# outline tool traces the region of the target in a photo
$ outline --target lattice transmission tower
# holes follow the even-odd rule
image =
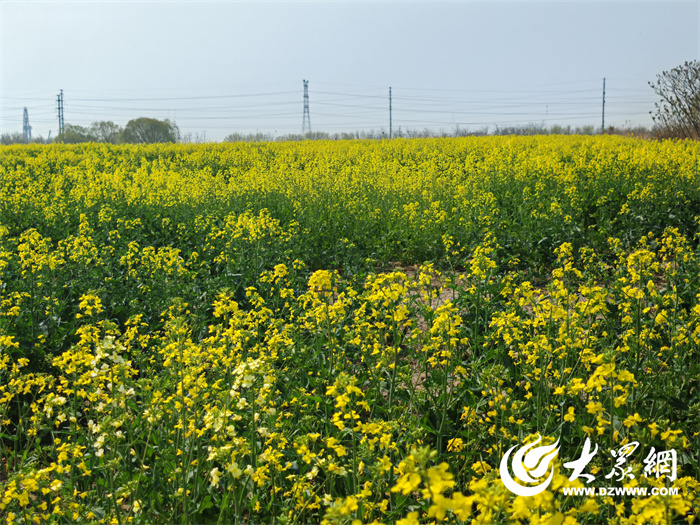
[[[27,107],[24,107],[23,118],[23,140],[28,144],[31,140],[31,127],[29,123],[28,111]]]
[[[304,135],[311,132],[310,116],[309,107],[308,84],[308,80],[303,80],[304,90],[304,108],[303,113],[302,134]]]

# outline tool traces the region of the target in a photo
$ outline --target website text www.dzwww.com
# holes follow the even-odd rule
[[[653,487],[586,487],[562,487],[562,490],[565,495],[573,495],[593,497],[594,496],[633,496],[646,497],[649,493],[653,496],[670,496],[679,495],[679,488]]]

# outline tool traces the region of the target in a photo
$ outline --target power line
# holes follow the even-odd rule
[[[455,125],[462,126],[492,125],[507,126],[523,122],[572,122],[585,119],[595,122],[595,113],[601,118],[600,91],[588,87],[591,81],[577,83],[561,83],[572,88],[569,92],[550,89],[489,90],[456,90],[389,87],[389,109],[388,136],[393,137],[397,126]],[[147,114],[153,118],[169,118],[185,124],[200,121],[212,129],[223,129],[228,121],[232,129],[257,128],[263,125],[290,132],[296,127],[292,121],[299,116],[292,108],[297,104],[290,95],[299,91],[270,90],[257,93],[219,94],[196,96],[159,96],[143,97],[95,96],[83,90],[78,98],[71,98],[71,123],[86,125],[91,121],[114,119],[118,123]],[[353,130],[386,125],[386,89],[365,88],[364,92],[341,89],[325,91],[310,90],[309,81],[304,79],[304,107],[301,133],[310,133],[310,94],[317,105],[328,112],[317,112],[316,127],[320,129],[343,128]],[[603,126],[606,109],[613,120],[647,115],[654,98],[645,91],[615,85],[609,94],[604,78]],[[0,104],[5,113],[2,122],[17,124],[23,107],[32,112],[34,125],[46,123],[49,113],[47,104],[19,105],[14,100],[33,100],[17,97],[0,97]],[[59,120],[59,133],[65,132],[65,97],[62,89],[55,102]]]
[[[228,95],[204,96],[178,97],[162,97],[140,98],[77,98],[73,100],[77,101],[86,102],[90,101],[101,102],[120,102],[143,101],[172,101],[195,100],[210,100],[217,99],[240,98],[283,95],[297,93],[293,91],[283,91],[279,92],[255,93],[248,94]]]

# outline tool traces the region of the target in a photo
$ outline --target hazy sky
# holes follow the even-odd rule
[[[107,119],[122,125],[140,116],[174,120],[183,132],[218,141],[231,132],[301,133],[303,109],[303,79],[309,80],[310,118],[312,131],[389,130],[389,86],[392,90],[393,128],[451,130],[456,126],[477,129],[536,123],[600,127],[603,81],[606,77],[606,125],[651,124],[650,112],[656,97],[646,83],[662,71],[700,57],[700,1],[675,2],[562,2],[346,2],[62,1],[0,0],[0,133],[22,131],[23,108],[27,106],[33,136],[57,134],[56,96],[64,89],[65,123],[84,125]]]

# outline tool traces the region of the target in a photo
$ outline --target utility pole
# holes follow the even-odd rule
[[[604,126],[605,120],[604,121],[605,115],[605,77],[603,80],[603,88],[602,109],[602,133],[604,133],[605,125]]]
[[[23,138],[26,143],[29,143],[31,140],[31,127],[29,124],[28,110],[27,107],[24,107],[23,118]]]
[[[389,137],[391,140],[392,136],[392,91],[390,86],[389,88]]]
[[[61,99],[61,94],[57,95],[57,102],[58,122],[58,134],[60,135],[62,130],[62,126],[61,122],[62,118]]]
[[[64,132],[64,107],[63,90],[61,89],[59,94],[57,97],[58,121],[59,129],[59,135]]]
[[[304,102],[303,113],[302,134],[311,133],[310,116],[309,107],[308,84],[308,80],[303,80],[304,90]]]

